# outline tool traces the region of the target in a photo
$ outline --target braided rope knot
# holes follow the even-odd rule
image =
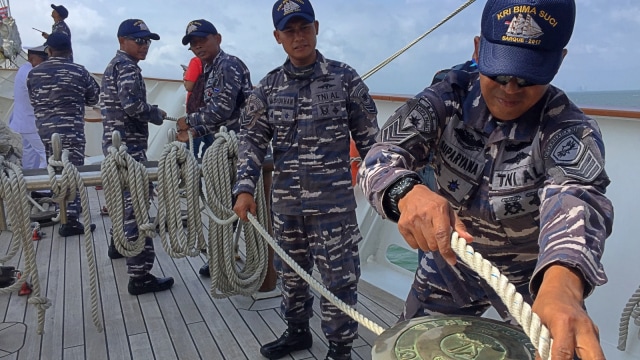
[[[77,191],[77,188],[71,172],[68,167],[70,163],[68,150],[63,150],[61,154],[61,160],[56,160],[53,155],[49,157],[47,167],[50,183],[50,187],[53,192],[52,201],[61,204],[67,203],[75,200]],[[56,168],[62,168],[62,172],[60,178],[56,178]]]

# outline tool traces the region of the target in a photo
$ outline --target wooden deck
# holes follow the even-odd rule
[[[58,234],[58,225],[42,228],[46,234],[41,241],[34,242],[42,294],[52,301],[52,306],[46,311],[45,334],[37,335],[37,308],[27,303],[28,298],[14,293],[0,297],[0,359],[118,359],[263,359],[259,352],[260,345],[274,340],[287,328],[279,313],[280,297],[256,300],[252,297],[236,296],[225,299],[214,299],[209,294],[209,279],[199,276],[198,270],[205,261],[204,257],[171,259],[162,248],[159,237],[155,237],[156,259],[152,274],[175,277],[175,284],[170,291],[134,296],[128,295],[125,259],[110,260],[107,255],[110,223],[110,217],[99,215],[99,209],[104,203],[103,193],[91,187],[90,191],[92,220],[98,227],[93,234],[100,291],[101,313],[104,323],[104,332],[98,332],[92,321],[88,269],[83,236],[61,238]],[[396,323],[404,302],[362,281],[359,286],[359,312],[386,329]],[[297,352],[284,359],[324,359],[327,351],[327,342],[320,329],[319,300],[316,293],[315,314],[311,321],[315,342],[310,350]],[[360,324],[360,337],[354,344],[353,359],[371,359],[371,347],[377,336]],[[0,252],[6,253],[12,238],[10,231],[0,233]],[[24,265],[22,257],[7,264],[21,269]]]

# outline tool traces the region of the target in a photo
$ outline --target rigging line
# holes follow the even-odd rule
[[[468,0],[467,2],[459,7],[433,27],[424,33],[407,45],[376,66],[362,76],[362,80],[365,80],[379,70],[388,64],[407,50],[432,32],[453,17],[470,5],[476,0]]]

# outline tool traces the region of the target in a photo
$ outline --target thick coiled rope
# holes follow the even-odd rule
[[[622,312],[620,321],[619,332],[619,339],[617,348],[621,351],[625,351],[628,335],[628,331],[630,319],[633,318],[635,325],[640,327],[640,286],[636,291],[631,297],[625,306]],[[640,331],[638,337],[640,340]]]
[[[60,161],[55,160],[53,156],[49,158],[47,167],[51,188],[54,194],[54,199],[68,199],[73,200],[78,192],[80,195],[84,228],[85,251],[89,269],[90,295],[92,319],[99,333],[103,331],[102,321],[99,310],[100,308],[98,292],[98,286],[97,271],[91,226],[91,220],[89,200],[85,186],[79,171],[69,160],[69,150],[64,150]],[[56,178],[55,167],[60,167],[63,169],[59,179]]]
[[[102,162],[101,167],[101,177],[107,206],[112,222],[112,235],[115,246],[119,253],[126,257],[132,257],[141,253],[145,245],[145,238],[154,236],[156,225],[150,222],[148,213],[150,205],[149,186],[149,177],[145,166],[134,159],[128,154],[126,145],[122,144],[117,150],[113,145],[108,148],[108,154]],[[129,190],[138,228],[138,238],[134,241],[129,242],[125,237],[124,228],[124,198],[123,194],[124,190]]]
[[[233,131],[229,132],[223,126],[215,136],[215,141],[205,152],[202,163],[202,171],[204,179],[206,192],[206,207],[211,218],[208,235],[209,243],[208,249],[211,280],[211,295],[215,298],[227,297],[233,295],[250,295],[258,291],[266,276],[268,259],[268,247],[254,227],[245,222],[241,222],[246,246],[246,255],[245,266],[239,270],[235,260],[235,247],[233,239],[234,227],[233,223],[238,219],[232,209],[232,186],[235,180],[238,151],[237,137]],[[256,185],[254,197],[258,207],[257,212],[260,224],[267,224],[268,218],[261,175],[259,182]]]
[[[523,329],[532,342],[542,359],[549,359],[552,340],[548,328],[542,324],[540,318],[532,310],[530,305],[525,302],[521,294],[517,292],[515,287],[506,276],[502,275],[498,269],[466,243],[464,239],[460,238],[456,232],[453,232],[451,239],[451,247],[461,260],[471,268],[493,288],[507,307],[510,313]]]
[[[0,156],[0,198],[4,199],[9,217],[13,239],[9,253],[0,259],[2,264],[14,257],[22,245],[26,269],[22,275],[15,283],[8,287],[0,289],[1,294],[9,293],[20,289],[27,279],[31,278],[33,292],[29,298],[28,302],[36,306],[38,322],[37,333],[44,334],[45,311],[51,304],[48,298],[41,296],[40,291],[39,277],[36,265],[35,254],[31,237],[30,213],[31,207],[27,199],[27,187],[20,167]]]
[[[179,258],[188,256],[193,257],[198,256],[206,246],[202,229],[200,200],[201,188],[201,180],[199,166],[192,152],[187,149],[183,143],[173,141],[165,146],[158,165],[158,184],[156,188],[158,195],[157,203],[158,209],[157,221],[163,246],[168,255],[174,258]],[[180,186],[184,186],[187,206],[187,229],[186,234],[183,228],[180,195]]]

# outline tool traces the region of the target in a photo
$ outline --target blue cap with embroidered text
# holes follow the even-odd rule
[[[118,29],[117,36],[119,37],[142,38],[149,38],[153,40],[159,40],[160,38],[158,34],[150,32],[148,27],[143,20],[137,19],[127,19],[121,23]]]
[[[62,51],[71,49],[71,43],[70,36],[62,32],[55,32],[50,34],[44,44],[45,46],[50,47],[55,50]]]
[[[190,41],[192,36],[199,37],[207,37],[208,34],[214,35],[218,34],[217,30],[214,25],[210,22],[203,19],[195,20],[189,22],[186,29],[185,35],[182,39],[182,44],[187,45]]]
[[[481,39],[478,57],[478,69],[481,74],[488,76],[508,75],[522,78],[536,84],[548,84],[553,80],[561,64],[563,56],[563,50],[570,40],[574,26],[576,10],[574,0],[488,0],[484,9],[481,22]]]
[[[273,23],[276,29],[281,31],[284,30],[288,22],[293,18],[300,17],[309,22],[315,22],[315,14],[311,3],[307,0],[279,0],[275,2],[272,12]]]
[[[66,19],[68,16],[68,11],[64,6],[60,5],[51,4],[51,8],[55,10],[63,19]]]

